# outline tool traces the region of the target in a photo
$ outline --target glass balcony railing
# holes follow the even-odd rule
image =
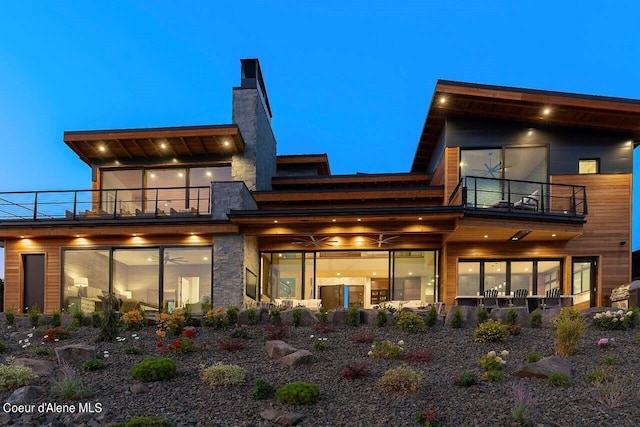
[[[462,206],[466,209],[487,212],[520,213],[543,215],[555,215],[571,217],[584,217],[588,214],[586,190],[584,186],[552,183],[467,176],[461,179],[449,200],[449,205],[456,206]]]
[[[0,221],[20,221],[29,220],[34,221],[57,220],[109,219],[132,218],[187,217],[209,216],[211,207],[211,189],[206,185],[196,187],[179,187],[93,190],[16,192],[0,192]]]

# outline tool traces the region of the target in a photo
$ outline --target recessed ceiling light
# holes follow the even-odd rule
[[[203,260],[207,261],[209,258],[205,256],[204,258],[203,256]]]
[[[550,114],[551,111],[550,108],[544,108],[543,112],[543,116],[544,114],[545,116]]]
[[[137,237],[139,235],[137,233],[133,233],[132,235],[133,237]]]
[[[340,276],[342,274],[338,272],[337,275],[338,276]]]
[[[181,172],[179,172],[178,175],[179,177],[183,177],[185,175]]]
[[[446,98],[443,96],[441,96],[439,100],[439,103],[442,104],[446,103]]]
[[[211,171],[207,171],[206,174],[207,177],[211,177],[212,176],[212,172]]]
[[[99,151],[103,152],[107,149],[102,145],[100,146],[99,147]]]
[[[278,223],[278,220],[275,220],[272,222],[277,223]]]
[[[529,271],[529,268],[526,268],[525,266],[524,271]]]
[[[423,219],[423,217],[418,217],[418,220],[422,221]]]
[[[361,218],[358,218],[357,221],[360,222],[361,222]]]
[[[556,237],[557,235],[558,234],[554,233],[550,236],[552,237]]]
[[[375,276],[378,274],[375,272],[373,272],[372,275]]]
[[[229,146],[230,142],[229,144],[229,141],[224,141],[224,146]]]
[[[161,143],[160,146],[161,149],[164,149],[168,146],[164,143]]]
[[[151,173],[150,176],[152,178],[156,178],[156,174],[155,173]]]
[[[20,238],[23,239],[26,237],[23,235],[21,235]]]
[[[411,276],[412,274],[412,272],[407,273]]]
[[[483,236],[486,240],[489,236],[485,234],[485,235]]]
[[[334,219],[332,219],[332,222],[336,222],[337,221],[334,217]]]
[[[195,235],[195,232],[190,232],[190,235],[193,236]]]

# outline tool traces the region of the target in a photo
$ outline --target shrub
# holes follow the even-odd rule
[[[512,408],[511,416],[512,420],[523,426],[533,426],[532,415],[535,408],[536,402],[534,395],[524,389],[523,385],[520,384],[513,386],[512,391],[515,403],[513,410]]]
[[[332,325],[320,323],[317,324],[313,326],[313,330],[318,333],[328,333],[335,332],[336,328]]]
[[[141,355],[145,352],[139,348],[135,346],[130,346],[126,348],[125,348],[124,352],[125,354],[134,355]]]
[[[474,328],[474,342],[486,343],[497,342],[502,343],[506,342],[509,334],[508,326],[498,321],[490,319]]]
[[[533,363],[537,362],[541,359],[541,355],[538,353],[534,351],[533,351],[528,354],[527,359],[529,363]]]
[[[321,325],[326,325],[328,322],[328,313],[326,308],[322,306],[320,306],[318,311],[315,315],[317,319]]]
[[[457,329],[461,328],[464,324],[464,319],[462,313],[462,312],[459,308],[455,308],[452,315],[452,320],[450,324],[451,326],[452,327]]]
[[[372,335],[366,332],[362,331],[356,333],[351,336],[351,341],[357,343],[365,343],[370,344],[373,340],[373,339]]]
[[[396,325],[403,331],[413,333],[417,333],[425,331],[425,326],[424,322],[420,316],[412,312],[408,311],[402,311],[397,314],[396,321]]]
[[[70,332],[66,331],[59,327],[55,328],[46,329],[43,333],[42,342],[53,343],[65,339],[69,338],[71,336]]]
[[[369,368],[368,365],[357,362],[351,362],[343,367],[341,371],[341,377],[347,379],[352,380],[366,376],[368,373]]]
[[[510,354],[507,350],[502,350],[499,354],[494,351],[489,352],[480,358],[479,365],[484,371],[483,375],[483,379],[492,382],[501,381],[504,377],[504,373],[502,370],[506,362],[505,358]]]
[[[3,342],[0,341],[0,353],[4,352],[5,351],[7,347],[6,346]]]
[[[572,320],[581,319],[581,315],[579,311],[573,308],[566,307],[561,309],[559,315],[551,319],[552,328],[556,329],[559,323],[566,320]]]
[[[515,325],[517,321],[517,316],[518,318],[517,312],[515,308],[511,307],[508,311],[505,317],[505,323],[508,325]]]
[[[585,326],[581,316],[579,314],[578,317],[566,316],[561,318],[559,317],[554,319],[560,319],[555,323],[556,333],[556,351],[559,356],[564,357],[573,354],[578,345],[585,330]]]
[[[100,312],[96,311],[95,311],[91,313],[91,326],[94,328],[99,328],[101,324],[101,316]],[[84,318],[84,313],[83,316]]]
[[[347,323],[349,326],[356,327],[360,326],[361,321],[360,320],[360,312],[358,307],[350,307],[348,311],[347,318]]]
[[[179,310],[182,310],[182,313],[184,317],[184,322],[183,326],[196,326],[197,323],[195,319],[193,318],[191,310],[191,305],[189,304],[185,304],[184,308]]]
[[[227,311],[227,319],[228,325],[232,326],[237,324],[238,322],[238,316],[239,310],[237,307],[230,305],[232,306],[228,306]]]
[[[606,370],[601,368],[599,369],[595,369],[586,374],[584,380],[588,383],[598,382],[600,383],[611,380],[611,374]]]
[[[540,309],[536,308],[531,314],[531,327],[534,328],[540,328],[542,324],[542,313]]]
[[[329,348],[329,345],[324,341],[315,341],[313,347],[314,350],[316,351],[320,351],[325,350]]]
[[[403,360],[411,362],[426,363],[432,360],[433,355],[430,350],[422,350],[422,351],[407,353],[403,358]]]
[[[0,364],[0,390],[13,390],[28,384],[33,380],[37,378],[37,376],[31,368],[22,366],[14,365],[9,363],[7,364]]]
[[[126,423],[117,423],[111,425],[114,427],[160,427],[171,426],[171,423],[165,418],[153,416],[138,416],[130,418]]]
[[[11,307],[5,312],[6,324],[9,325],[14,325],[15,323],[15,316],[13,307]]]
[[[478,383],[478,376],[474,373],[465,373],[459,376],[454,377],[454,381],[455,385],[459,386],[468,387],[474,385]]]
[[[440,427],[443,425],[440,419],[440,415],[433,408],[429,408],[427,411],[416,413],[414,417],[414,421],[424,427]]]
[[[509,334],[512,335],[520,335],[521,331],[521,327],[519,325],[515,324],[509,324],[508,326],[507,324]]]
[[[293,309],[292,316],[292,326],[297,327],[299,327],[301,323],[302,317],[302,308],[298,307],[297,307]]]
[[[297,381],[288,384],[278,389],[276,393],[276,398],[280,403],[290,405],[303,405],[316,403],[320,397],[320,392],[319,387],[315,384]]]
[[[119,303],[114,294],[109,294],[102,300],[103,308],[100,327],[100,333],[96,340],[99,341],[106,341],[110,342],[114,341],[119,334],[119,321],[117,312],[119,305]]]
[[[637,314],[636,310],[631,309],[627,311],[623,310],[613,311],[602,311],[595,314],[593,320],[593,324],[603,330],[626,330],[634,327]]]
[[[83,384],[81,380],[77,378],[64,378],[60,380],[53,382],[51,391],[54,396],[67,401],[78,400],[91,396],[91,394],[87,387]]]
[[[403,347],[404,343],[401,339],[397,344],[387,340],[378,342],[373,342],[371,349],[368,353],[369,357],[375,358],[392,359],[398,358],[403,351]]]
[[[387,313],[385,309],[379,309],[377,312],[375,322],[376,320],[376,325],[379,327],[385,327],[388,321]]]
[[[619,363],[618,359],[612,356],[606,356],[603,358],[603,362],[605,365],[612,366],[618,365]]]
[[[422,371],[414,369],[403,363],[401,366],[386,371],[377,383],[378,388],[383,392],[387,393],[404,394],[411,394],[415,393],[423,386],[425,382]]]
[[[256,325],[258,322],[257,311],[254,307],[250,307],[245,310],[246,318],[247,316],[247,321],[249,325]]]
[[[205,326],[209,326],[214,328],[214,330],[224,330],[228,327],[227,316],[227,312],[221,307],[216,308],[218,309],[213,310],[209,310],[203,317],[203,321]]]
[[[49,326],[52,327],[60,327],[61,325],[61,314],[60,310],[57,309],[53,311],[49,320]]]
[[[289,330],[287,325],[279,324],[274,325],[268,325],[265,327],[266,337],[269,340],[280,340],[285,339],[288,335]]]
[[[176,363],[172,359],[161,357],[149,357],[134,365],[132,372],[133,378],[139,381],[145,382],[166,380],[170,379],[176,375],[177,367]]]
[[[271,325],[281,325],[282,323],[281,312],[281,308],[280,307],[272,306],[269,312],[269,318]]]
[[[121,320],[124,326],[125,330],[137,330],[141,329],[144,325],[144,318],[143,313],[139,310],[132,310],[123,314]]]
[[[637,397],[637,393],[630,392],[633,388],[637,386],[637,381],[634,375],[632,374],[628,376],[626,381],[623,381],[623,377],[618,375],[612,376],[609,380],[600,382],[593,382],[591,394],[596,401],[605,407],[614,408],[620,407],[634,402]]]
[[[570,385],[570,381],[568,377],[566,375],[559,373],[553,373],[548,376],[547,383],[549,386],[560,387],[567,387]]]
[[[476,312],[477,324],[479,325],[485,322],[489,319],[489,315],[485,307],[479,307]]]
[[[235,338],[248,339],[249,335],[248,326],[244,324],[242,324],[242,325],[234,327],[230,332],[230,334],[231,338]]]
[[[71,326],[74,327],[79,327],[83,326],[84,322],[84,313],[79,304],[75,304],[73,309]]]
[[[229,365],[218,362],[206,368],[204,368],[201,373],[202,380],[213,389],[218,387],[235,386],[243,384],[245,381],[247,371],[245,369],[237,365]]]
[[[438,318],[438,315],[437,310],[435,306],[431,305],[427,310],[424,321],[426,325],[426,326],[431,327],[435,326],[437,322]]]
[[[185,313],[183,309],[177,308],[170,314],[161,312],[156,315],[156,328],[157,326],[156,334],[161,337],[164,337],[168,335],[173,336],[178,336],[181,332],[186,324],[185,319]]]
[[[39,356],[49,356],[51,355],[51,351],[49,348],[45,347],[34,347],[32,351],[33,354]]]
[[[499,370],[490,370],[492,371],[487,371],[483,373],[483,379],[490,382],[498,382],[502,381],[505,377],[505,373],[503,371]]]
[[[228,340],[220,340],[218,344],[220,349],[223,350],[230,352],[243,350],[245,347],[245,345],[243,341],[238,339],[230,339]]]
[[[88,361],[83,364],[83,370],[88,371],[94,371],[106,368],[107,364],[103,361],[98,359],[94,359]]]
[[[257,400],[262,400],[270,398],[275,394],[275,387],[266,381],[258,378],[255,382],[254,388],[252,393],[252,397]]]
[[[184,354],[201,350],[204,347],[200,344],[196,344],[195,340],[196,336],[195,332],[190,329],[184,329],[180,336],[169,344],[163,349],[163,353],[171,353]]]
[[[28,315],[29,320],[32,327],[34,328],[38,328],[40,324],[40,317],[41,313],[37,305],[33,305],[29,310]]]

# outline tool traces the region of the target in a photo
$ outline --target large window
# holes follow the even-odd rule
[[[436,268],[436,251],[395,251],[393,259],[393,279],[394,287],[393,291],[394,295],[393,299],[402,301],[417,300],[428,303],[432,303],[436,302],[437,293],[436,290],[437,279]]]
[[[62,292],[63,300],[62,307],[72,313],[78,308],[85,312],[92,312],[100,307],[100,297],[109,294],[109,258],[110,254],[108,249],[93,249],[91,250],[65,250],[63,256],[63,271]]]
[[[554,288],[561,288],[561,260],[470,260],[458,262],[458,296],[470,296],[482,294],[485,290],[494,289],[498,291],[499,295],[507,295],[512,294],[518,289],[526,289],[530,295],[544,295],[547,290]]]

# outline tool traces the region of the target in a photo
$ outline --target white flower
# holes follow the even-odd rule
[[[500,356],[496,356],[495,359],[495,361],[502,364],[503,360]]]
[[[605,314],[606,317],[611,318],[613,316],[612,312],[608,311]]]
[[[505,357],[509,355],[509,352],[506,350],[504,350],[500,353],[502,357]]]
[[[496,353],[495,351],[491,351],[487,353],[487,357],[492,358],[496,357]]]
[[[618,321],[618,318],[614,317],[613,319],[612,317],[612,322],[614,322],[614,323]]]
[[[620,321],[624,321],[625,319],[625,318],[623,315],[621,318],[620,316]]]
[[[130,336],[135,337],[138,335],[135,333],[134,333]]]
[[[405,341],[402,340],[398,341],[398,345],[401,346],[405,345],[404,344],[404,342]]]
[[[618,310],[617,314],[620,316],[622,316],[624,313],[624,311],[622,310]]]
[[[373,355],[373,351],[369,351],[368,354],[368,356],[372,356]]]
[[[600,313],[596,313],[594,317],[594,319],[600,319],[602,317],[602,313],[598,312]]]
[[[42,338],[44,339],[48,338],[48,335],[46,335]]]

